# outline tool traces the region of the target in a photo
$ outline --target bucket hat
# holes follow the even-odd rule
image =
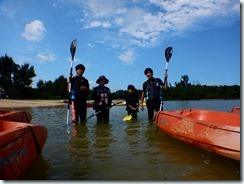
[[[106,77],[102,75],[101,77],[100,75],[96,82],[98,84],[99,84],[101,80],[105,80],[105,84],[107,84],[109,81]]]

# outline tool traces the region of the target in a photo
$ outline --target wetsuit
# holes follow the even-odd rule
[[[125,100],[126,100],[126,107],[127,105],[126,109],[128,113],[128,115],[132,114],[132,117],[137,117],[138,108],[137,110],[135,110],[131,109],[129,106],[129,105],[133,107],[133,108],[137,108],[139,103],[138,96],[136,93],[128,93]]]
[[[89,91],[89,84],[88,80],[84,77],[82,77],[76,76],[71,79],[71,89],[72,115],[72,120],[73,122],[77,122],[79,117],[81,122],[82,121],[86,119],[87,113],[87,98],[88,94],[86,90],[80,90],[80,87],[83,86],[87,88]]]
[[[153,119],[154,111],[159,111],[160,109],[160,105],[162,101],[163,85],[164,87],[164,85],[161,79],[157,78],[150,77],[147,81],[143,83],[143,91],[145,95],[147,108],[148,110],[148,116],[151,121]]]

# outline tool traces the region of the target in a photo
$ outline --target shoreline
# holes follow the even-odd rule
[[[40,100],[36,99],[24,100],[5,99],[4,100],[0,100],[0,108],[9,108],[26,107],[40,107],[57,106],[63,106],[67,104],[65,101],[66,100]]]
[[[53,100],[47,100],[33,99],[25,100],[27,99],[22,100],[8,99],[3,99],[5,100],[0,100],[0,108],[4,109],[5,108],[17,108],[34,107],[43,107],[60,106],[67,106],[67,99]],[[123,100],[113,100],[113,103],[118,103],[116,102],[122,101],[122,103],[120,104],[115,105],[117,106],[125,106],[125,101]],[[90,100],[88,100],[87,103],[92,103],[92,101]],[[217,100],[215,99],[210,99],[213,100]],[[206,100],[208,99],[203,99]],[[144,105],[146,105],[145,103]]]
[[[45,100],[33,99],[23,100],[7,99],[3,99],[5,100],[0,100],[0,108],[17,108],[34,107],[44,107],[59,106],[63,106],[67,105],[67,99],[55,100]],[[124,106],[125,104],[124,100],[121,100],[123,103],[121,104],[116,105],[118,106]],[[120,100],[115,100],[112,102],[116,103]],[[87,101],[87,103],[92,103],[92,101]]]

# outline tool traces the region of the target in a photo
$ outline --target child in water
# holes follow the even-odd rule
[[[128,113],[128,115],[132,115],[133,118],[136,118],[137,116],[137,112],[140,112],[138,111],[139,103],[138,96],[135,92],[135,87],[132,85],[128,85],[127,90],[128,88],[128,93],[126,97],[126,109]]]

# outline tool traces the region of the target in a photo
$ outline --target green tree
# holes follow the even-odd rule
[[[29,64],[26,63],[21,66],[17,65],[15,65],[15,66],[13,74],[13,81],[14,87],[18,89],[19,88],[27,88],[31,87],[32,82],[33,84],[33,80],[32,78],[36,76],[35,72],[34,67],[29,65]]]
[[[6,90],[7,88],[7,90],[12,88],[12,73],[15,66],[15,64],[12,58],[8,56],[7,55],[6,53],[5,56],[0,57],[0,87],[4,87]]]
[[[67,84],[68,82],[66,78],[62,75],[54,81],[53,86],[55,94],[55,95],[60,97],[61,98],[67,98]]]
[[[37,89],[41,92],[43,92],[45,85],[43,80],[39,80],[37,83]]]
[[[191,83],[189,83],[189,79],[188,75],[183,75],[181,78],[180,82],[178,83],[175,82],[175,86],[178,87],[187,87],[191,85]]]

